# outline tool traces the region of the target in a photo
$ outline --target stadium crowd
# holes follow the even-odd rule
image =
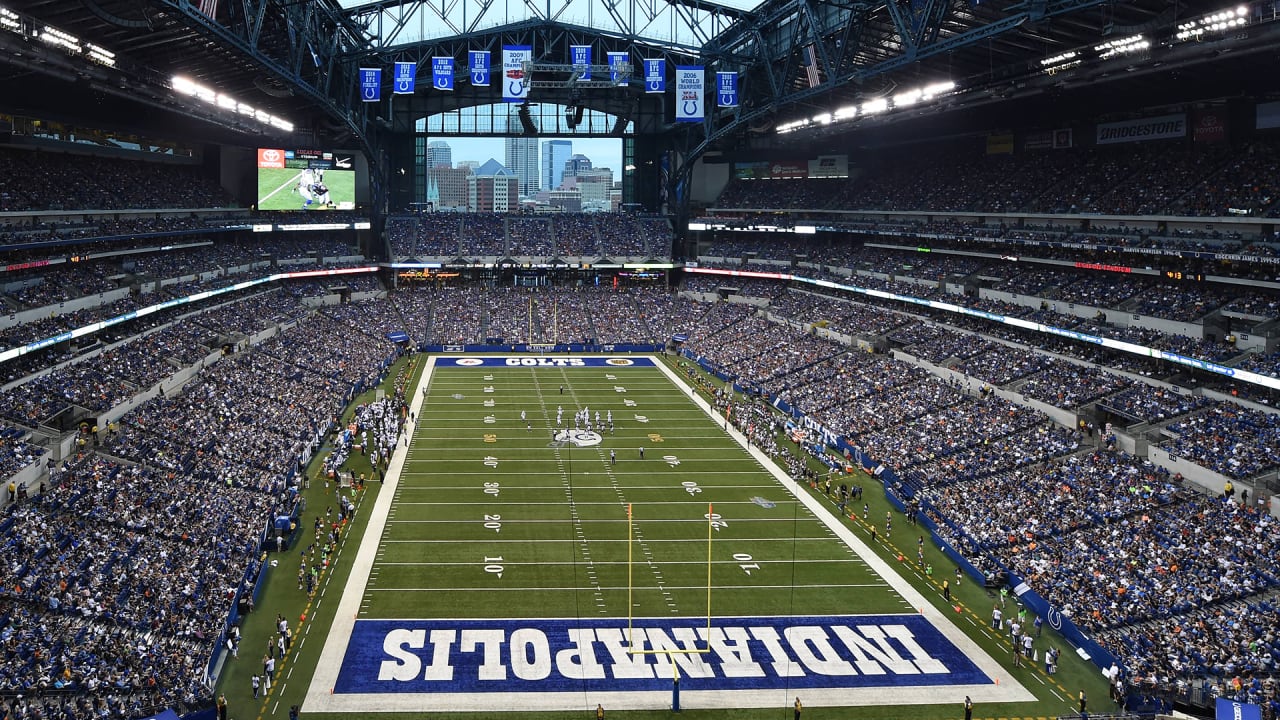
[[[91,209],[102,210],[150,208],[208,208],[233,206],[230,197],[219,185],[206,177],[198,165],[182,165],[165,162],[128,160],[59,152],[7,148],[0,151],[0,212],[31,210]],[[93,178],[94,182],[85,182],[84,178]]]
[[[403,328],[415,339],[459,343],[488,337],[548,342],[596,338],[603,342],[658,341],[686,334],[686,349],[763,397],[775,393],[896,471],[934,506],[958,548],[1001,560],[1092,632],[1138,675],[1179,676],[1275,668],[1274,607],[1261,594],[1279,582],[1272,566],[1280,537],[1274,520],[1244,500],[1196,497],[1151,464],[1110,450],[1079,451],[1085,437],[993,394],[991,386],[1007,385],[1064,408],[1099,399],[1144,422],[1168,422],[1169,450],[1238,479],[1280,467],[1278,416],[1134,385],[1131,381],[856,302],[788,291],[780,282],[736,282],[743,295],[770,298],[775,315],[855,335],[885,335],[927,360],[951,362],[971,379],[944,381],[906,363],[855,351],[796,328],[769,323],[746,303],[689,303],[657,287],[522,289],[437,286],[313,311],[300,297],[325,291],[325,283],[300,283],[264,294],[233,293],[229,304],[185,317],[169,310],[115,329],[125,342],[6,390],[0,400],[6,419],[31,427],[70,404],[101,414],[231,341],[283,324],[279,334],[213,362],[177,392],[150,399],[95,436],[49,477],[47,490],[4,511],[0,534],[11,554],[0,570],[0,690],[32,692],[25,714],[132,717],[162,706],[193,705],[210,699],[201,681],[236,596],[256,574],[264,521],[292,508],[298,469],[355,388],[377,381],[396,349],[386,335]],[[413,256],[460,243],[468,254],[497,254],[559,243],[599,244],[604,254],[654,254],[670,233],[663,220],[521,219],[421,215],[389,230],[395,252]],[[1162,167],[1148,155],[1095,152],[1059,159],[1040,171],[999,160],[974,172],[1003,177],[980,203],[1116,208],[1122,190]],[[1137,289],[1133,300],[1154,313],[1196,318],[1228,298],[1197,287],[1154,286]],[[12,301],[37,307],[110,284],[110,271],[94,267],[83,280],[46,271],[40,284]],[[1120,296],[1094,277],[1009,277],[1006,285],[1053,292],[1065,303]],[[777,422],[761,402],[734,417],[769,452],[799,473],[799,459],[776,440]],[[1187,158],[1134,207],[1155,207],[1207,171],[1199,158]],[[0,469],[20,468],[41,459],[17,429],[0,428]],[[897,276],[906,269],[898,256],[880,251],[856,253],[827,248],[827,257],[852,258],[862,269]],[[190,254],[216,265],[253,261],[249,246],[219,244]],[[341,243],[284,239],[277,248],[280,258],[343,252]],[[187,254],[144,256],[132,268],[155,278],[179,271]],[[126,303],[57,318],[34,333],[63,329],[135,306]],[[970,260],[931,258],[917,269],[934,276],[983,271]],[[33,170],[20,152],[0,158],[23,177],[45,172],[56,184],[61,158]],[[66,359],[65,349],[5,364],[15,381],[38,364]],[[868,286],[923,296],[929,287],[860,275]],[[920,203],[974,204],[956,182]],[[1081,177],[1036,195],[1048,173],[1077,168]],[[393,424],[363,417],[384,454]],[[1267,152],[1227,159],[1228,166],[1267,167]],[[194,202],[204,196],[189,186],[155,202]],[[0,205],[29,202],[0,179]],[[945,181],[965,164],[946,157],[937,161]],[[89,201],[105,208],[142,200],[93,196]],[[170,296],[210,287],[202,282],[165,287]],[[31,329],[19,324],[5,342],[24,343]],[[1163,339],[1172,347],[1199,349],[1201,340]],[[1087,193],[1089,183],[1117,189],[1094,200]],[[380,287],[372,278],[343,282],[360,290]],[[997,334],[991,324],[975,319],[965,329]],[[1023,308],[1023,317],[1055,317],[1053,310]],[[814,184],[796,181],[797,203]],[[899,201],[890,182],[880,201]],[[997,196],[1026,187],[1024,200]],[[394,408],[363,410],[386,420]],[[1266,300],[1249,299],[1239,307],[1266,307]]]
[[[896,147],[866,159],[864,169],[847,179],[805,178],[779,180],[731,178],[715,202],[717,208],[769,209],[774,208],[972,212],[1094,213],[1108,215],[1170,215],[1227,216],[1231,210],[1259,216],[1275,216],[1280,195],[1272,182],[1258,179],[1273,177],[1280,151],[1274,139],[1230,146],[1169,141],[1047,151],[1026,151],[1012,155],[987,153],[985,147],[973,142],[923,145],[910,152]]]
[[[542,216],[530,215],[514,215],[506,218],[489,214],[440,212],[390,216],[387,222],[387,233],[394,257],[421,257],[500,256],[508,253],[514,256],[595,258],[669,257],[672,233],[666,218],[647,218],[624,213],[567,213]]]

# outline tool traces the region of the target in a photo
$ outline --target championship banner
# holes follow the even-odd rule
[[[1097,135],[1096,144],[1100,145],[1147,141],[1184,137],[1187,133],[1186,113],[1118,122],[1098,124],[1096,129]]]
[[[454,57],[432,57],[433,88],[437,90],[446,91],[454,91]]]
[[[624,83],[623,77],[624,73],[623,67],[628,63],[629,55],[625,52],[608,52],[607,55],[610,72],[610,81],[614,83]]]
[[[524,102],[528,96],[528,88],[523,64],[532,60],[532,46],[503,46],[502,83],[503,101],[508,102]]]
[[[490,51],[469,51],[469,55],[468,62],[470,74],[470,81],[473,86],[480,87],[488,87],[490,84]]]
[[[359,68],[360,85],[359,86],[361,98],[364,102],[372,102],[380,100],[381,92],[381,68]]]
[[[415,93],[416,75],[416,63],[410,62],[394,62],[393,94],[406,94],[411,95]]]
[[[571,45],[571,64],[575,70],[581,70],[582,72],[580,79],[586,81],[591,80],[592,47],[589,45]]]
[[[665,93],[665,59],[646,59],[643,61],[644,69],[645,93]]]
[[[717,72],[717,106],[721,108],[733,108],[738,106],[738,72]]]
[[[704,118],[704,68],[700,66],[676,66],[676,96],[675,118],[676,122],[701,122]]]

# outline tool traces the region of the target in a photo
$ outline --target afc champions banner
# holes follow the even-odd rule
[[[405,94],[412,95],[415,91],[416,63],[410,62],[395,62],[394,67],[393,94]]]
[[[646,93],[664,93],[666,89],[665,74],[665,59],[646,59],[643,61],[645,90]]]
[[[704,118],[704,68],[700,66],[676,66],[676,95],[675,118],[676,122],[701,122]]]
[[[502,78],[502,94],[505,102],[524,102],[528,96],[528,87],[523,64],[532,60],[531,46],[522,46],[504,46],[503,51]]]
[[[432,57],[432,64],[433,88],[437,90],[448,91],[454,91],[454,57]]]
[[[629,55],[625,52],[611,52],[607,52],[608,65],[610,72],[610,81],[614,83],[625,84],[629,71],[625,69],[629,60]]]
[[[381,68],[359,68],[359,88],[362,101],[367,102],[379,101],[381,92]]]
[[[588,81],[592,79],[591,69],[592,57],[592,47],[588,45],[571,45],[571,64],[575,70],[581,70],[582,74],[580,80]]]
[[[471,85],[477,87],[486,87],[490,86],[490,51],[469,51],[468,63]]]
[[[721,108],[733,108],[738,106],[738,72],[717,72],[717,105]]]

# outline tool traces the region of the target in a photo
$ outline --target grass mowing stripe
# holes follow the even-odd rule
[[[551,592],[555,591],[568,592],[582,592],[583,588],[571,587],[549,587],[541,586],[519,587],[478,587],[460,586],[458,587],[439,587],[425,588],[415,587],[369,588],[369,592],[395,592],[418,593],[449,592]],[[853,583],[830,583],[828,584],[808,584],[805,588],[816,589],[877,588],[889,588],[886,583],[857,584]],[[794,585],[756,585],[716,585],[714,590],[744,590],[755,591],[769,589],[792,589]],[[705,591],[706,584],[681,586],[671,585],[662,586],[667,590],[682,590]],[[619,586],[602,586],[600,590],[615,591],[628,590],[627,584]]]
[[[379,565],[388,566],[440,566],[473,565],[473,563],[423,561],[421,562],[383,562]],[[850,564],[866,564],[855,558],[845,558],[843,559],[821,559],[797,560],[798,563],[827,563]],[[535,565],[563,565],[569,562],[541,561],[527,563],[507,562],[506,566]],[[700,567],[705,567],[705,561],[663,561],[667,565],[696,565]],[[595,565],[606,566],[626,566],[626,561],[597,561]],[[726,566],[737,565],[736,561],[713,561],[713,565],[722,565]]]

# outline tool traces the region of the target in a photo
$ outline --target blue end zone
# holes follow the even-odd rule
[[[573,367],[602,367],[615,368],[638,367],[653,367],[654,363],[650,358],[594,357],[462,357],[458,358],[437,358],[436,367],[554,367],[558,368]]]
[[[890,687],[993,684],[991,680],[920,614],[880,616],[744,617],[713,619],[708,654],[629,654],[627,622],[623,619],[541,620],[357,620],[334,689],[335,693],[474,693],[582,691],[584,684],[616,691],[669,691],[675,662],[687,689],[708,690]],[[631,634],[636,648],[649,651],[707,649],[708,632],[697,620],[636,619]]]

